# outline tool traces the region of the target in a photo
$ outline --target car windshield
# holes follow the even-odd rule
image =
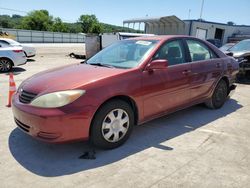
[[[230,43],[228,44],[226,44],[219,48],[221,51],[226,51],[232,47],[233,46],[235,45]]]
[[[123,69],[129,68],[133,68],[139,65],[147,56],[153,49],[156,45],[158,41],[156,40],[122,40],[124,41],[117,42],[101,51],[87,61],[87,64],[100,65],[106,66],[108,67],[125,68]]]
[[[246,51],[250,51],[250,40],[246,40],[242,41],[238,43],[228,50],[234,52]]]

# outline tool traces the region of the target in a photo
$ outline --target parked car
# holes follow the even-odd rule
[[[207,41],[214,45],[218,48],[219,48],[223,45],[222,44],[221,40],[217,39],[207,39]]]
[[[250,79],[250,39],[246,39],[241,41],[232,47],[226,52],[225,53],[230,55],[232,56],[238,61],[239,65],[239,73],[238,75],[239,79],[244,78]]]
[[[21,47],[2,47],[0,44],[0,72],[7,72],[11,70],[13,66],[17,66],[25,64],[27,60],[25,55],[24,52]]]
[[[226,52],[232,47],[236,44],[234,43],[227,43],[218,49],[222,50],[221,51],[225,53]]]
[[[26,44],[22,44],[12,39],[6,38],[0,38],[0,45],[7,47],[13,46],[16,47],[22,47],[25,54],[27,58],[34,57],[36,54],[36,49],[32,46],[34,45],[28,44],[30,45]]]
[[[134,125],[143,123],[178,110],[200,103],[204,103],[209,107],[214,109],[221,108],[225,102],[231,90],[235,89],[234,81],[238,70],[238,64],[233,58],[228,56],[209,43],[196,38],[185,36],[157,36],[134,38],[120,41],[102,50],[83,64],[71,65],[39,73],[24,81],[19,87],[17,93],[13,96],[12,106],[15,122],[22,131],[40,140],[48,142],[66,142],[74,140],[83,140],[90,139],[93,144],[99,147],[107,149],[118,147],[126,141],[131,133]]]

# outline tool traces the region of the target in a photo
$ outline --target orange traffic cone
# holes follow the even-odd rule
[[[11,102],[13,94],[16,92],[16,85],[14,79],[13,73],[11,73],[13,72],[9,73],[9,92],[8,105],[7,103],[6,107],[11,107]]]

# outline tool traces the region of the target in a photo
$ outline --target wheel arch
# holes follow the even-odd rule
[[[13,60],[7,57],[0,57],[0,59],[6,59],[10,61],[12,66],[14,66],[14,62],[12,61]]]
[[[110,101],[115,100],[121,100],[129,104],[131,107],[134,113],[135,126],[136,125],[138,124],[139,114],[138,108],[136,103],[135,100],[130,97],[126,95],[116,95],[118,96],[114,96],[110,98],[105,101],[99,106],[94,114],[92,119],[91,122],[89,130],[89,137],[91,134],[92,124],[95,117],[100,108]]]
[[[23,50],[24,53],[26,57],[28,57],[26,51]]]

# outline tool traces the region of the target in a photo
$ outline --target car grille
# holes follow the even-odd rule
[[[19,98],[20,102],[27,104],[31,102],[36,96],[37,94],[32,93],[22,90],[24,91],[21,91],[20,95],[19,93]]]
[[[21,128],[23,131],[28,132],[29,132],[30,126],[27,125],[21,122],[15,118],[14,117],[15,122],[19,128]]]

